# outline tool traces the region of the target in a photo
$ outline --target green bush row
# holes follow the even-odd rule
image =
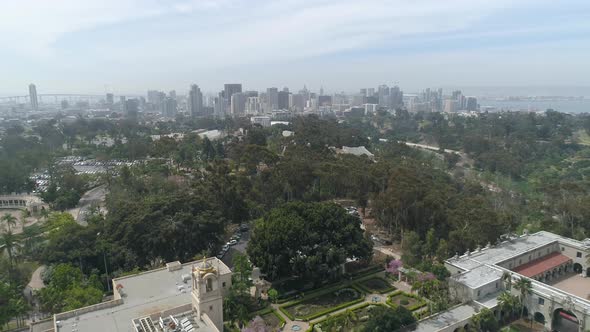
[[[316,323],[310,324],[310,328],[305,332],[312,332],[315,326],[330,319],[340,317],[338,316],[346,315],[346,311],[333,316],[327,317],[324,319]],[[365,303],[355,308],[351,311],[356,311],[364,308],[370,306],[379,306],[388,307],[384,304],[380,303]]]

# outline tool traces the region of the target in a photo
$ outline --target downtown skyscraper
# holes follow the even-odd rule
[[[187,102],[187,108],[191,117],[195,117],[204,115],[203,108],[203,94],[197,84],[192,84],[190,89]]]
[[[34,84],[30,84],[29,87],[29,95],[31,106],[33,110],[38,110],[38,97],[36,87]]]

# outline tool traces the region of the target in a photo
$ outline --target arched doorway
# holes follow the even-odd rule
[[[573,269],[575,273],[582,273],[583,269],[582,265],[578,263],[576,263],[573,265]]]
[[[589,277],[590,277],[590,267],[588,267],[586,272],[586,276]]]
[[[553,319],[553,330],[557,330],[561,332],[579,332],[579,322],[577,316],[572,312],[561,308],[554,310]]]
[[[534,320],[539,323],[541,324],[545,324],[545,316],[540,312],[535,312],[534,315]]]

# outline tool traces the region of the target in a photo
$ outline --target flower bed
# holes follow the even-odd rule
[[[357,286],[363,290],[368,293],[377,293],[382,294],[390,292],[396,290],[396,288],[390,284],[387,280],[379,277],[374,277],[362,280],[361,280],[356,283]]]
[[[411,294],[406,293],[401,291],[397,291],[388,296],[387,303],[392,306],[402,306],[406,308],[411,311],[418,310],[426,305],[426,301],[422,298],[417,295]]]
[[[292,320],[296,319],[307,320],[313,319],[334,311],[338,310],[363,301],[364,299],[364,295],[362,291],[353,286],[334,289],[329,289],[324,292],[319,292],[299,300],[280,307],[280,310]]]

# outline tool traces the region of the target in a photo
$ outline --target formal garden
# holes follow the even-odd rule
[[[348,310],[345,312],[328,318],[313,325],[313,330],[326,332],[331,331],[349,332],[360,331],[363,329],[367,322],[371,317],[372,312],[374,313],[376,308],[385,307],[384,305],[375,305],[367,303],[367,304],[353,310]]]
[[[388,296],[387,303],[392,306],[401,306],[411,311],[415,311],[423,307],[427,304],[425,300],[418,295],[406,293],[401,291],[396,291]]]
[[[354,286],[344,286],[335,288],[330,288],[324,291],[318,291],[301,299],[287,304],[280,307],[280,309],[285,315],[291,319],[309,320],[363,301],[364,297],[363,291],[357,288]]]

